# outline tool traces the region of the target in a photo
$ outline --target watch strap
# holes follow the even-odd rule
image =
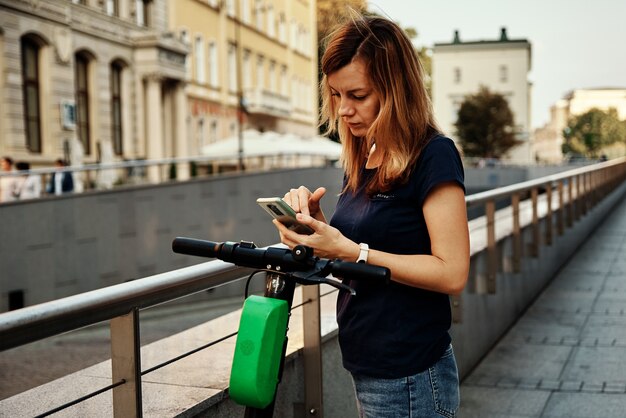
[[[367,263],[369,252],[369,248],[368,244],[364,243],[359,243],[360,251],[357,260],[358,263]]]

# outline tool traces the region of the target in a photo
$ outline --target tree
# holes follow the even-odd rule
[[[481,86],[478,93],[466,96],[458,112],[458,118],[455,125],[465,156],[473,157],[498,158],[503,156],[513,147],[521,143],[515,136],[514,120],[512,112],[505,98],[500,94],[492,92],[485,86]]]
[[[563,154],[578,154],[593,158],[596,158],[603,148],[620,141],[626,141],[626,121],[620,121],[616,109],[610,108],[607,112],[597,108],[593,108],[582,114],[572,117],[568,120],[568,124],[563,133],[565,141],[562,147]]]

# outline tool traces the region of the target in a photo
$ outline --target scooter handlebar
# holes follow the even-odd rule
[[[390,278],[390,270],[386,267],[371,265],[364,263],[348,262],[337,259],[332,262],[332,267],[331,271],[333,276],[353,280],[370,280],[380,282],[384,281],[387,282]]]
[[[176,237],[172,243],[172,250],[176,253],[212,258],[217,258],[222,245],[222,243],[183,237]]]
[[[255,247],[253,243],[247,242],[236,243],[232,242],[215,242],[191,238],[177,237],[172,241],[172,250],[177,253],[219,259],[240,266],[261,269],[278,269],[285,272],[309,272],[324,277],[330,274],[343,279],[356,280],[388,281],[390,277],[390,270],[385,267],[362,263],[348,262],[337,259],[333,260],[321,259],[312,255],[304,257],[299,253],[294,257],[294,251],[283,248],[269,247],[265,249]]]

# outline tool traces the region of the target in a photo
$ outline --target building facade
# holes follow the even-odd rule
[[[569,92],[560,100],[550,107],[550,119],[546,125],[534,131],[534,153],[538,161],[545,162],[559,162],[563,161],[562,147],[564,140],[563,131],[567,127],[568,121],[571,117],[582,114],[594,108],[606,111],[612,108],[616,109],[619,120],[626,120],[626,88],[606,87],[607,88],[584,89],[577,89]],[[615,153],[615,155],[607,155],[610,157],[624,154],[624,148],[618,144],[612,149],[607,150],[607,154]]]
[[[238,136],[240,130],[252,129],[308,136],[317,134],[318,111],[317,102],[317,65],[316,0],[170,0],[169,5],[169,28],[188,48],[185,77],[188,109],[187,129],[190,154],[199,154],[204,146],[228,137]]]
[[[530,137],[531,116],[531,84],[528,79],[528,74],[531,68],[531,45],[526,39],[509,39],[505,28],[501,28],[500,39],[465,42],[460,40],[459,34],[456,30],[453,43],[438,43],[434,46],[432,60],[432,80],[433,104],[436,117],[443,131],[454,138],[455,134],[454,125],[458,116],[458,111],[466,95],[478,93],[480,86],[487,86],[491,91],[501,94],[506,98],[514,116],[514,121],[518,139],[524,142],[511,150],[507,158],[517,163],[527,164],[532,161]]]
[[[0,80],[0,155],[8,155],[17,160],[29,161],[33,167],[50,166],[57,157],[69,158],[73,164],[130,159],[152,159],[188,155],[187,143],[178,138],[186,138],[186,113],[184,88],[186,45],[167,33],[167,0],[0,0],[0,65],[3,75]]]

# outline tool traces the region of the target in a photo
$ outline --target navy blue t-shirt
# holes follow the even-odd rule
[[[451,321],[451,314],[448,295],[416,288],[392,281],[388,284],[353,281],[346,281],[348,285],[356,289],[356,296],[351,296],[345,291],[340,292],[337,304],[337,318],[339,326],[339,342],[341,347],[344,366],[349,372],[381,378],[398,378],[412,375],[427,369],[439,359],[451,341],[448,331]],[[464,173],[460,157],[452,139],[439,135],[432,138],[423,149],[413,169],[408,182],[383,193],[378,193],[368,196],[362,185],[356,193],[344,192],[339,198],[336,209],[330,223],[341,231],[343,235],[357,243],[365,242],[373,249],[396,254],[431,254],[430,239],[422,209],[423,204],[429,192],[437,185],[446,182],[457,182],[464,190]],[[364,169],[365,179],[376,171]]]

